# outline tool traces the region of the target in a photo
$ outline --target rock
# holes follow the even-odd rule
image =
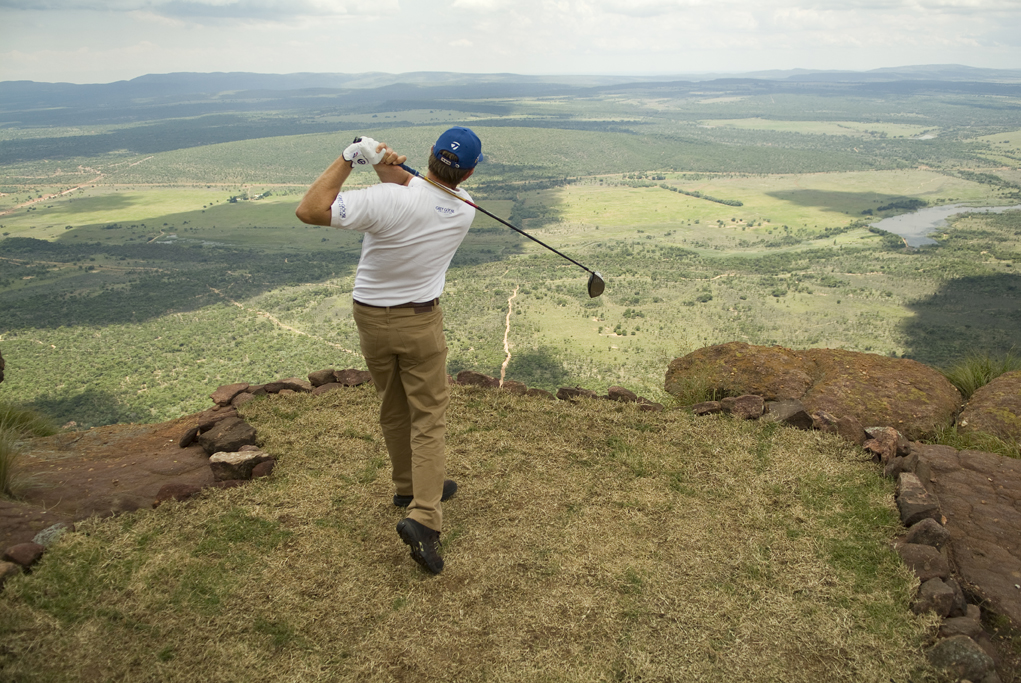
[[[314,387],[319,387],[325,384],[336,382],[335,377],[335,370],[331,368],[309,373],[307,376],[310,383]]]
[[[241,392],[231,400],[231,405],[236,408],[254,399],[256,395],[246,392]]]
[[[963,590],[957,580],[951,577],[945,580],[945,584],[953,590],[955,596],[953,605],[947,616],[955,618],[968,616],[968,606]]]
[[[525,394],[526,396],[543,398],[550,400],[556,400],[556,397],[551,393],[545,390],[540,389],[536,388],[529,388]]]
[[[808,413],[801,402],[791,399],[792,400],[766,402],[762,420],[785,424],[803,430],[811,430],[814,426],[814,420]]]
[[[753,395],[741,395],[743,396],[725,398],[720,402],[725,411],[737,418],[746,420],[751,419],[757,419],[762,416],[765,409],[765,401],[761,396]]]
[[[896,547],[897,552],[905,563],[923,583],[934,578],[944,579],[949,577],[950,573],[947,560],[940,552],[931,546],[906,543]]]
[[[803,403],[810,414],[822,411],[835,415],[854,416],[860,423],[892,425],[910,439],[917,439],[934,434],[937,429],[951,424],[960,403],[960,394],[937,370],[911,360],[833,349],[812,349],[794,351],[780,347],[753,346],[739,341],[701,349],[671,362],[666,375],[665,388],[670,394],[679,395],[692,376],[708,381],[710,389],[731,394],[757,394],[770,401],[797,399]]]
[[[624,402],[638,402],[638,396],[633,392],[623,387],[617,386],[611,386],[608,390],[607,396],[610,400]]]
[[[912,606],[912,610],[916,615],[931,610],[941,617],[946,617],[953,607],[955,596],[953,589],[948,586],[939,578],[932,578],[921,584],[918,597]]]
[[[4,585],[7,581],[9,579],[22,573],[22,568],[18,565],[12,562],[0,561],[0,590],[2,590]]]
[[[485,388],[499,388],[499,380],[493,377],[469,370],[463,370],[457,374],[457,383],[461,385],[474,386]]]
[[[863,448],[875,454],[881,463],[887,464],[893,458],[910,454],[910,444],[898,431],[890,427],[866,429],[870,439],[863,444]]]
[[[521,382],[513,380],[505,380],[500,388],[502,390],[512,394],[521,396],[526,394],[528,390],[528,386]]]
[[[3,560],[15,563],[25,569],[29,568],[41,558],[45,551],[45,547],[37,543],[30,542],[17,544],[7,548],[3,555]]]
[[[266,452],[256,451],[222,452],[214,453],[210,458],[210,467],[216,481],[235,480],[246,480],[251,479],[253,470],[258,464],[273,459]]]
[[[845,416],[838,419],[836,426],[836,430],[837,434],[847,441],[856,445],[861,446],[870,438],[858,419],[852,416]]]
[[[824,411],[817,411],[812,414],[813,428],[828,433],[836,433],[838,418]]]
[[[231,417],[217,423],[207,432],[200,434],[198,441],[206,453],[210,455],[217,452],[237,452],[242,446],[256,443],[256,430],[238,417]]]
[[[570,388],[568,387],[562,387],[557,390],[556,398],[562,400],[573,401],[582,398],[588,398],[595,399],[600,397],[593,391],[579,387]]]
[[[187,500],[202,490],[202,487],[194,484],[169,483],[162,486],[159,490],[152,505],[154,509],[163,503],[170,500],[181,501]]]
[[[180,448],[186,448],[192,445],[197,437],[200,431],[199,427],[196,426],[188,430],[181,438],[178,443]]]
[[[219,422],[232,417],[236,418],[238,415],[236,409],[231,406],[213,415],[198,425],[198,429],[200,434],[210,430]]]
[[[1009,443],[1021,441],[1021,369],[1001,375],[975,391],[957,420],[958,430],[963,433],[976,432],[983,432],[991,434]]]
[[[956,575],[976,602],[988,603],[989,610],[1010,619],[1016,626],[1021,626],[1021,591],[1016,586],[1021,584],[1021,490],[1021,460],[989,453],[967,450],[958,451],[948,446],[932,446],[915,443],[912,450],[919,455],[918,475],[922,474],[923,466],[930,468],[929,484],[938,495],[941,509],[946,518],[945,527],[949,533]]]
[[[355,369],[346,369],[339,371],[335,371],[334,375],[335,377],[334,381],[346,387],[354,387],[373,382],[369,372]]]
[[[902,472],[899,476],[898,492],[896,496],[896,501],[904,527],[910,527],[928,517],[941,522],[942,516],[938,501],[923,486],[917,475],[907,472]]]
[[[297,377],[289,378],[265,384],[263,387],[266,393],[278,393],[284,390],[289,390],[298,393],[311,393],[313,386],[308,382]]]
[[[221,386],[214,391],[209,397],[219,406],[227,406],[236,395],[249,388],[250,385],[246,383],[237,383],[233,384]]]
[[[254,479],[269,476],[272,472],[275,466],[275,460],[271,458],[271,459],[261,462],[252,469],[251,476]]]
[[[264,395],[268,393],[265,388],[266,385],[253,385],[249,387],[246,391],[256,396]]]
[[[58,522],[36,534],[32,541],[34,543],[47,548],[51,546],[65,533],[74,531],[74,525],[64,522]]]
[[[323,384],[315,387],[312,392],[313,395],[320,395],[324,393],[338,389],[344,388],[345,385],[335,382],[330,382],[332,383]]]
[[[662,404],[655,402],[643,397],[638,397],[638,408],[640,411],[653,412],[659,412],[664,410],[665,408]]]
[[[932,518],[926,517],[910,527],[907,534],[903,540],[907,543],[932,546],[938,550],[943,548],[946,544],[950,537],[949,532],[940,524]]]
[[[694,414],[700,416],[704,415],[717,414],[725,412],[721,402],[717,401],[708,401],[706,402],[698,403],[691,406],[691,409]]]
[[[916,454],[912,454],[905,457],[896,456],[889,460],[884,469],[884,476],[889,478],[898,479],[901,472],[905,472],[914,473],[918,463],[918,458]]]
[[[979,620],[973,619],[966,617],[953,617],[945,620],[940,626],[939,633],[939,638],[947,638],[959,635],[967,636],[971,638],[977,637],[983,630],[982,626]]]
[[[994,669],[994,661],[981,648],[975,641],[965,635],[956,635],[938,642],[926,652],[926,656],[935,667],[951,671],[959,679],[966,679],[972,681],[979,681]]]

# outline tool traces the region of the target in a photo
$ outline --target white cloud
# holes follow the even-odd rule
[[[79,11],[108,12],[144,12],[169,17],[202,19],[265,19],[285,21],[289,18],[297,16],[317,16],[370,15],[391,14],[400,10],[398,0],[0,0],[0,8],[28,11],[56,11],[60,12]]]

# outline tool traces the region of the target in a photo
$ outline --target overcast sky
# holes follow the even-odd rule
[[[147,73],[241,71],[266,73],[408,71],[507,72],[526,74],[674,74],[800,68],[863,70],[889,66],[956,63],[979,67],[1021,68],[1021,0],[0,0],[0,80],[100,83],[133,78]]]

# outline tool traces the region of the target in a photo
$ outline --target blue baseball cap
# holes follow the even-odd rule
[[[469,128],[458,126],[449,129],[440,136],[434,145],[433,154],[437,160],[451,167],[461,169],[470,169],[475,167],[483,158],[480,141],[477,135]]]

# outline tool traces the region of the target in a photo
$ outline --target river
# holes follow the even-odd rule
[[[952,204],[921,209],[915,212],[887,218],[870,225],[903,237],[909,246],[914,247],[938,243],[925,236],[947,226],[947,219],[953,215],[972,212],[983,213],[987,212],[1000,213],[1010,210],[1021,210],[1021,205],[993,207],[971,207],[960,204]]]

